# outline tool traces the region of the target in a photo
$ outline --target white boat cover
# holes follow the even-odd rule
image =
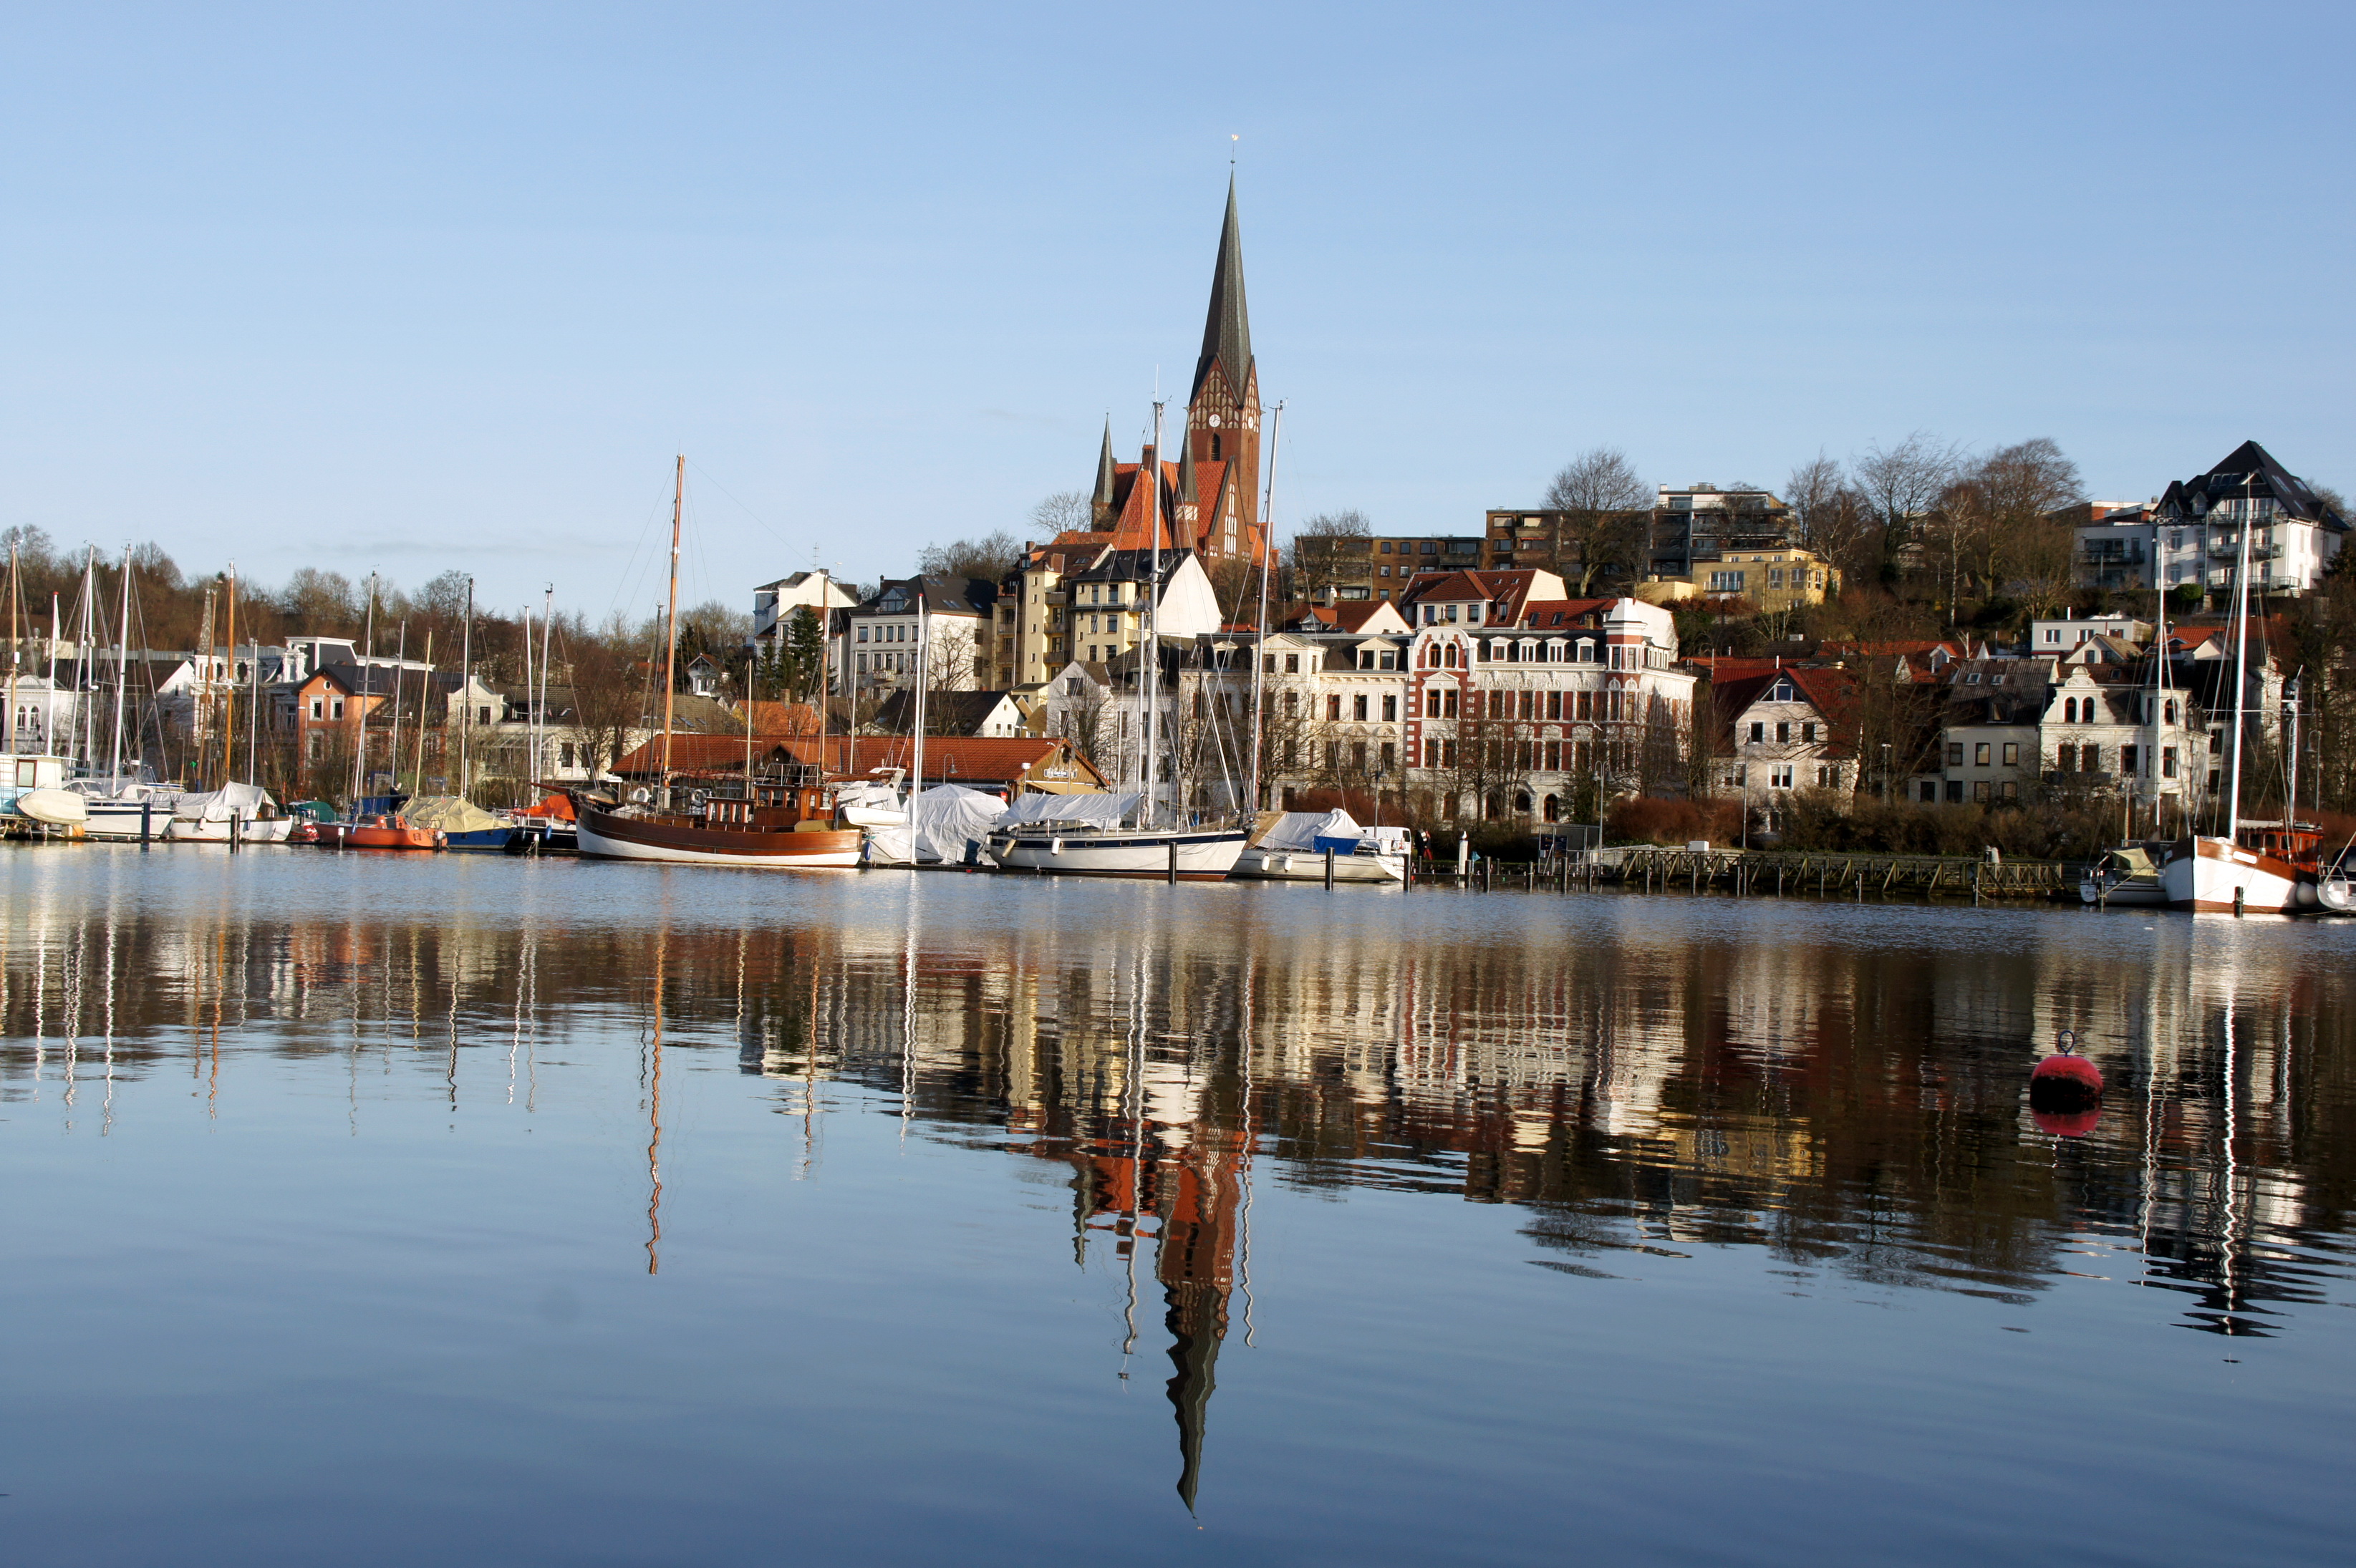
[[[173,815],[177,819],[202,822],[228,822],[233,815],[246,821],[254,820],[271,802],[267,792],[255,785],[233,783],[215,791],[182,795],[174,805]]]
[[[1119,794],[1059,795],[1026,794],[1017,798],[998,823],[1001,827],[1052,823],[1114,827],[1136,812],[1142,797],[1136,793]]]
[[[1007,812],[1007,805],[997,795],[945,783],[926,790],[916,800],[914,810],[916,856],[920,860],[955,862],[962,860],[968,842],[982,840]]]
[[[1257,842],[1261,848],[1309,854],[1320,838],[1347,839],[1354,845],[1365,831],[1346,812],[1338,809],[1327,812],[1283,812]]]
[[[461,797],[445,795],[411,798],[401,813],[412,826],[433,828],[446,833],[472,832],[510,826],[503,819]]]

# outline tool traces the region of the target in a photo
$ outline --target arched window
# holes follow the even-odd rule
[[[1212,461],[1219,461],[1221,457],[1221,437],[1215,432],[1210,439],[1210,448],[1209,456]]]
[[[1558,795],[1549,794],[1543,798],[1543,813],[1544,820],[1548,823],[1556,823],[1560,821],[1561,800]]]
[[[2065,699],[2064,722],[2072,723],[2077,722],[2078,706],[2075,698]]]
[[[1517,791],[1514,797],[1514,809],[1516,815],[1527,816],[1532,808],[1532,798],[1527,791]]]

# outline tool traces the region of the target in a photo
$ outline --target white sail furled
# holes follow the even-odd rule
[[[1002,827],[1047,823],[1111,827],[1135,816],[1142,797],[1135,792],[1123,794],[1058,795],[1027,794],[1016,799],[997,824]]]

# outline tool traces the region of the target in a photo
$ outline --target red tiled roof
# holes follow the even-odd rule
[[[809,704],[754,699],[743,705],[750,712],[755,734],[759,735],[817,735],[819,729],[819,717],[815,707]]]
[[[1599,614],[1614,602],[1611,597],[1581,600],[1532,601],[1523,607],[1522,625],[1528,629],[1547,629],[1581,626],[1590,614]]]
[[[669,761],[673,773],[743,772],[746,748],[744,735],[674,732],[670,736]],[[659,733],[626,753],[614,764],[612,772],[626,776],[650,775],[659,773],[664,764],[664,739]],[[755,764],[778,762],[787,754],[781,742],[773,738],[755,740]]]
[[[1039,767],[1067,764],[1080,771],[1080,781],[1101,784],[1102,777],[1087,760],[1071,752],[1068,741],[1054,737],[935,737],[926,741],[924,777],[926,782],[970,783],[975,786],[1014,784]],[[864,776],[878,768],[907,768],[912,763],[912,746],[908,737],[829,737],[823,741],[823,766],[834,776]],[[820,741],[813,737],[780,741],[781,747],[805,766],[820,763]]]

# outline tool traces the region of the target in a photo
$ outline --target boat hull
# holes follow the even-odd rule
[[[584,805],[577,822],[578,853],[585,857],[660,863],[790,869],[856,869],[862,835],[855,830],[762,831],[691,827],[677,823],[623,816]]]
[[[229,843],[232,824],[225,820],[188,820],[158,815],[156,832],[169,842]],[[242,844],[289,843],[295,824],[293,818],[274,818],[239,823],[238,839]],[[133,816],[127,837],[137,837],[136,816]]]
[[[1149,879],[1169,876],[1171,847],[1176,846],[1178,878],[1188,880],[1224,880],[1234,870],[1248,836],[1241,829],[1162,832],[1064,833],[1027,832],[992,835],[987,843],[990,854],[1003,869],[1047,874]]]
[[[137,841],[143,831],[143,803],[94,799],[88,804],[89,816],[84,827],[85,837],[96,839]],[[173,817],[173,801],[166,798],[150,802],[145,814],[147,836],[152,839],[163,838]]]
[[[2317,891],[2319,907],[2323,912],[2337,914],[2356,913],[2356,881],[2335,876],[2323,879],[2318,885]]]
[[[2162,869],[2161,879],[2169,908],[2213,912],[2300,913],[2319,907],[2315,876],[2289,861],[2245,848],[2222,838],[2199,837],[2180,845]]]
[[[1248,847],[1239,857],[1231,874],[1237,879],[1323,881],[1325,876],[1325,856],[1320,851],[1272,850]],[[1352,853],[1333,856],[1333,877],[1337,883],[1396,884],[1404,880],[1404,855]]]

